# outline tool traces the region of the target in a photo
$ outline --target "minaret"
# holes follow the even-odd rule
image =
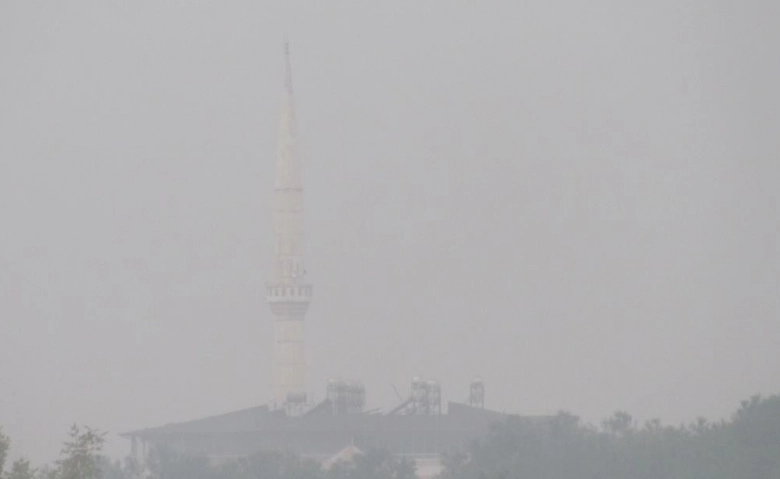
[[[276,165],[274,196],[275,263],[273,281],[267,285],[266,299],[275,317],[274,385],[274,407],[286,409],[289,414],[301,413],[306,404],[304,339],[304,320],[311,298],[312,286],[306,282],[304,265],[303,190],[300,161],[297,154],[296,133],[289,45],[285,43],[284,51],[285,65],[285,88],[281,114]]]

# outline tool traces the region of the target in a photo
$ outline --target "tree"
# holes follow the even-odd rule
[[[204,456],[197,456],[180,454],[170,448],[164,447],[154,447],[150,452],[145,465],[148,472],[147,479],[211,479],[217,477],[213,468],[210,464],[208,458]],[[232,475],[224,477],[234,477]]]
[[[36,479],[59,479],[59,472],[57,468],[54,468],[48,465],[44,465],[43,467],[38,469],[35,476]]]
[[[757,396],[744,402],[731,420],[714,423],[699,419],[690,425],[664,426],[657,420],[650,421],[642,428],[637,428],[634,420],[628,413],[620,412],[605,420],[601,431],[579,422],[574,416],[562,414],[537,422],[524,421],[519,418],[512,418],[492,428],[488,436],[470,446],[468,453],[450,457],[446,461],[442,479],[512,478],[535,479],[560,479],[581,478],[622,479],[629,477],[640,479],[659,479],[664,478],[687,479],[699,478],[718,479],[748,478],[755,479],[779,479],[780,473],[780,395],[764,399]]]
[[[381,450],[372,450],[365,453],[359,454],[353,458],[352,462],[335,464],[326,474],[327,479],[415,479],[415,466],[411,461],[394,457],[391,453]]]
[[[99,466],[101,479],[126,479],[140,477],[140,476],[135,469],[128,468],[129,461],[126,461],[125,466],[119,461],[117,460],[112,461],[108,456],[100,456],[99,461]]]
[[[609,418],[602,421],[602,426],[606,431],[619,436],[623,436],[631,432],[635,426],[635,422],[632,416],[628,413],[624,411],[617,411]]]
[[[300,457],[290,453],[285,453],[267,451],[256,453],[252,455],[238,460],[223,467],[219,474],[219,478],[253,479],[255,478],[272,479],[318,479],[322,477],[322,472],[318,463]]]
[[[31,466],[29,461],[25,459],[22,458],[15,460],[9,472],[5,474],[4,479],[34,479],[36,472]]]
[[[88,427],[83,430],[74,424],[69,431],[69,440],[65,442],[61,454],[62,458],[58,462],[60,479],[101,479],[101,459],[100,454],[104,441],[105,434]]]
[[[4,467],[7,457],[8,451],[10,447],[10,439],[2,433],[2,427],[0,427],[0,477],[3,473]]]

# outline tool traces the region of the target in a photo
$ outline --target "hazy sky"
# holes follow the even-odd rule
[[[780,392],[780,113],[779,5],[772,1],[410,1],[53,2],[0,0],[0,423],[14,441],[13,455],[54,460],[70,423],[79,422],[110,431],[112,454],[130,449],[115,433],[259,405],[271,398],[272,316],[264,301],[264,282],[271,279],[273,166],[283,75],[282,41],[291,39],[301,150],[305,166],[307,261],[316,296],[307,318],[309,390],[322,399],[326,378],[337,375],[365,381],[370,407],[391,407],[414,375],[439,378],[446,400],[464,401],[472,375],[485,376],[487,407],[524,414],[544,414],[566,409],[594,422],[618,409],[668,422],[725,416],[750,394]]]

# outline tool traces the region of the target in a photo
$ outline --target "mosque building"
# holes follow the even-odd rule
[[[285,77],[274,185],[274,253],[273,280],[266,285],[265,296],[274,318],[273,400],[267,404],[195,420],[126,432],[121,435],[131,440],[134,454],[141,457],[154,446],[165,446],[182,453],[204,455],[216,460],[239,457],[263,450],[291,451],[326,462],[346,451],[379,448],[423,462],[460,450],[473,440],[485,435],[491,424],[504,420],[505,414],[484,409],[484,382],[477,376],[463,393],[470,398],[466,403],[449,402],[443,409],[440,384],[433,380],[412,378],[410,395],[390,411],[365,411],[365,390],[362,384],[333,379],[327,383],[325,400],[313,405],[307,397],[305,344],[304,339],[305,317],[313,295],[313,286],[307,281],[304,259],[303,189],[302,168],[296,145],[296,127],[289,45],[284,45]]]

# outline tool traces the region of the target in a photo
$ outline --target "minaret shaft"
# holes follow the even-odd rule
[[[277,407],[283,407],[290,412],[300,411],[306,403],[305,375],[304,321],[311,297],[312,288],[305,280],[304,254],[303,191],[300,162],[297,154],[296,129],[289,47],[285,44],[285,91],[281,112],[274,194],[274,218],[275,248],[274,279],[267,287],[267,301],[275,317],[274,384],[274,402]]]

